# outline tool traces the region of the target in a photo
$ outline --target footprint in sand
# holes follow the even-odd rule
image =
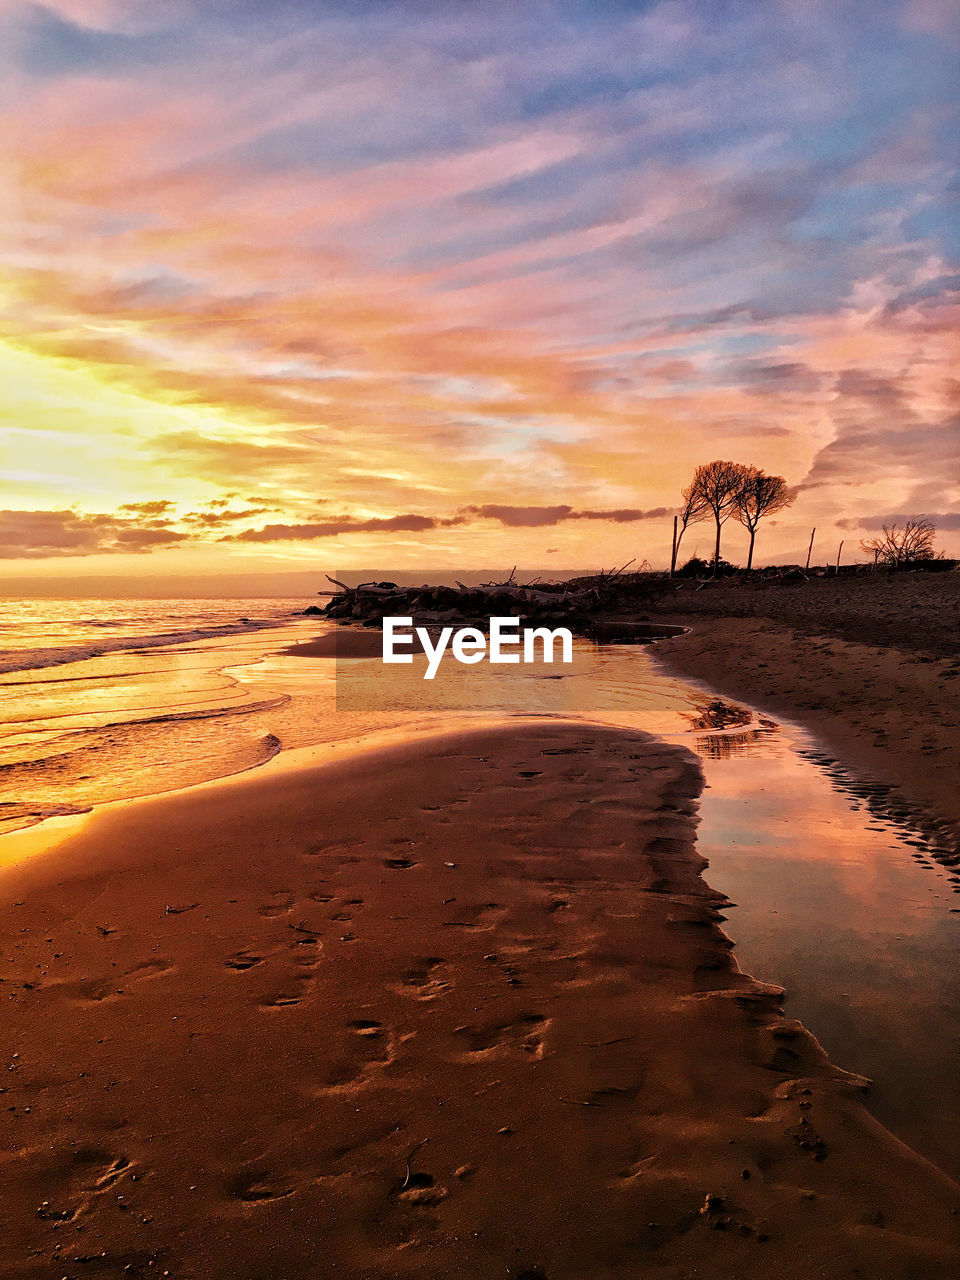
[[[246,971],[262,963],[265,957],[249,952],[241,951],[236,953],[225,961],[226,967],[236,971]]]
[[[383,865],[389,869],[411,869],[419,864],[417,860],[409,857],[384,858]]]
[[[346,871],[364,861],[365,852],[363,839],[358,838],[327,844],[317,844],[303,851],[299,856],[303,861],[316,867],[319,859],[324,873],[331,874]]]
[[[349,1028],[359,1036],[372,1038],[379,1037],[382,1033],[382,1024],[374,1020],[359,1019],[353,1021],[348,1024]]]
[[[396,1193],[399,1201],[406,1206],[415,1207],[424,1207],[436,1205],[448,1196],[447,1189],[438,1184],[431,1174],[424,1172],[416,1172],[409,1174]]]
[[[321,1093],[348,1090],[366,1085],[374,1075],[392,1062],[395,1057],[394,1038],[382,1024],[373,1019],[355,1019],[345,1027],[345,1035],[339,1051],[329,1063],[325,1079],[320,1089]]]
[[[165,960],[157,959],[142,962],[134,966],[126,975],[129,980],[135,982],[150,978],[170,971],[173,966]]]
[[[530,1013],[510,1022],[481,1025],[468,1025],[457,1028],[454,1033],[458,1040],[465,1045],[465,1056],[468,1060],[477,1055],[499,1052],[518,1052],[540,1059],[545,1052],[544,1037],[551,1020],[542,1015]]]
[[[66,998],[82,1005],[86,1005],[121,999],[127,992],[127,988],[144,981],[173,971],[174,966],[168,961],[158,959],[143,962],[121,975],[112,975],[97,979],[84,979],[52,985],[58,985]]]
[[[227,1190],[231,1197],[247,1203],[263,1203],[285,1198],[293,1194],[294,1188],[277,1183],[269,1172],[246,1173],[230,1180],[227,1185]]]
[[[507,913],[508,909],[503,905],[493,902],[489,903],[458,907],[454,918],[443,922],[443,927],[456,928],[473,931],[488,931],[493,929],[496,925]]]
[[[275,891],[271,896],[270,902],[260,907],[257,912],[263,917],[270,918],[286,914],[292,909],[294,899],[291,891]]]
[[[37,1217],[54,1222],[70,1222],[89,1209],[98,1197],[107,1193],[136,1168],[135,1164],[125,1156],[116,1156],[98,1149],[82,1148],[71,1154],[69,1165],[64,1171],[70,1180],[77,1178],[79,1183],[74,1183],[74,1191],[67,1198],[75,1202],[68,1205],[52,1205],[45,1200],[37,1210]]]
[[[323,945],[321,939],[309,931],[293,939],[286,949],[287,956],[293,967],[286,979],[281,981],[279,990],[260,999],[259,1006],[263,1009],[285,1008],[300,1004],[316,980],[316,970],[321,962],[320,955]]]
[[[320,954],[323,945],[320,938],[312,934],[307,934],[296,938],[290,943],[289,950],[293,961],[297,968],[298,975],[312,977],[314,971],[320,963]]]
[[[260,1001],[260,1007],[265,1009],[280,1008],[295,1006],[302,1002],[302,996],[298,994],[288,993],[281,993],[273,996],[266,997]]]
[[[104,1159],[106,1166],[104,1170],[95,1180],[90,1189],[92,1193],[101,1192],[108,1190],[124,1177],[130,1175],[134,1167],[133,1163],[124,1155],[111,1160],[108,1155]]]
[[[401,977],[399,984],[393,988],[397,993],[413,997],[421,1001],[431,1001],[443,996],[453,985],[443,977],[447,967],[441,957],[425,957],[416,960],[410,969],[406,970]]]

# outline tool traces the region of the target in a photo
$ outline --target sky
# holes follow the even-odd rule
[[[813,526],[822,559],[857,559],[858,543],[886,521],[924,513],[939,527],[939,547],[960,556],[960,442],[957,365],[960,294],[957,140],[960,5],[954,0],[550,0],[163,0],[0,0],[0,577],[5,583],[93,573],[127,591],[146,578],[380,566],[612,566],[633,557],[663,567],[680,492],[698,463],[726,457],[782,475],[800,490],[794,506],[760,526],[757,563],[802,561]],[[733,522],[724,531],[724,555],[743,562],[748,538]],[[689,529],[683,552],[711,551],[711,530]]]

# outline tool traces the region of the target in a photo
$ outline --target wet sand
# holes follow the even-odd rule
[[[303,770],[271,765],[256,774],[99,811],[64,846],[3,872],[3,998],[9,1045],[2,1120],[0,1273],[14,1280],[69,1276],[287,1280],[293,1276],[584,1279],[614,1276],[922,1279],[955,1275],[960,1264],[960,1188],[882,1129],[865,1108],[860,1082],[831,1066],[808,1033],[779,1015],[781,992],[739,974],[721,928],[723,899],[705,885],[694,839],[700,771],[691,754],[645,735],[545,722],[429,739]]]
[[[960,833],[960,662],[951,651],[955,644],[956,626],[933,598],[924,610],[904,598],[897,626],[887,619],[884,630],[897,633],[898,644],[874,644],[838,636],[827,619],[821,631],[817,615],[789,614],[790,622],[770,618],[671,614],[672,619],[689,623],[689,633],[658,642],[656,652],[672,672],[701,679],[722,693],[749,701],[756,708],[799,721],[814,732],[831,755],[852,773],[882,779],[898,789],[890,804],[904,803],[930,812],[933,836],[940,825],[947,846],[957,849]],[[864,620],[863,635],[873,634],[869,618]]]
[[[330,630],[319,636],[282,648],[279,652],[285,655],[308,658],[364,659],[382,657],[383,637],[380,630],[362,630],[351,627],[341,627]]]

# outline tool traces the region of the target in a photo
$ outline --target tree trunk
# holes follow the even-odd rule
[[[714,576],[717,576],[719,565],[721,541],[721,522],[718,516],[716,522],[716,539],[714,559]]]
[[[680,542],[685,528],[678,529],[678,519],[675,515],[673,527],[673,538],[670,573],[670,577],[674,576],[676,569]]]
[[[805,566],[805,571],[809,569],[813,543],[816,531],[816,527],[814,527],[811,534]]]
[[[755,535],[756,531],[755,528],[750,530],[750,537],[747,566],[746,566],[748,573],[752,568],[752,564],[754,549]]]

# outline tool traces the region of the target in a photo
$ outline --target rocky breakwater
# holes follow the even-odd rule
[[[663,594],[650,580],[641,585],[605,574],[569,583],[520,584],[513,581],[472,586],[462,584],[406,586],[387,581],[370,581],[353,587],[332,579],[340,589],[324,606],[312,606],[304,612],[367,628],[381,628],[385,617],[408,617],[421,626],[461,623],[487,631],[491,617],[517,617],[528,624],[563,625],[577,635],[601,641],[643,641],[682,629],[652,622],[640,610]]]

